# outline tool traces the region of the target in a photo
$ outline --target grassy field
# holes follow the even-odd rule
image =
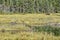
[[[60,14],[58,13],[56,14],[47,15],[45,14],[23,14],[25,15],[21,14],[17,14],[7,15],[0,15],[0,40],[60,40],[60,36],[54,36],[53,33],[50,32],[48,35],[48,33],[43,31],[41,32],[36,32],[34,31],[34,27],[38,27],[47,26],[48,27],[49,26],[56,27],[60,28]],[[59,30],[56,32],[60,32]],[[42,27],[42,29],[43,29],[43,28]]]

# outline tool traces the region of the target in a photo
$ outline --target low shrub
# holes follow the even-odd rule
[[[60,27],[56,27],[48,26],[41,26],[37,27],[35,26],[34,28],[35,32],[43,32],[52,33],[56,36],[59,36],[60,34]]]

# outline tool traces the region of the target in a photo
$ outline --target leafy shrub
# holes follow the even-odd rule
[[[60,34],[60,28],[58,27],[46,26],[41,26],[37,27],[35,26],[34,28],[35,32],[40,32],[44,31],[42,32],[52,33],[56,36],[59,36]]]

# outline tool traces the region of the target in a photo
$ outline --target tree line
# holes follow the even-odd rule
[[[0,0],[0,12],[10,12],[17,13],[15,12],[22,13],[60,13],[60,1],[58,0]]]

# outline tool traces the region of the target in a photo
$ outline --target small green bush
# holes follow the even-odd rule
[[[53,33],[55,36],[59,36],[60,34],[60,27],[56,27],[48,26],[41,26],[37,27],[35,26],[34,28],[35,32],[40,32],[44,31],[42,32]]]

